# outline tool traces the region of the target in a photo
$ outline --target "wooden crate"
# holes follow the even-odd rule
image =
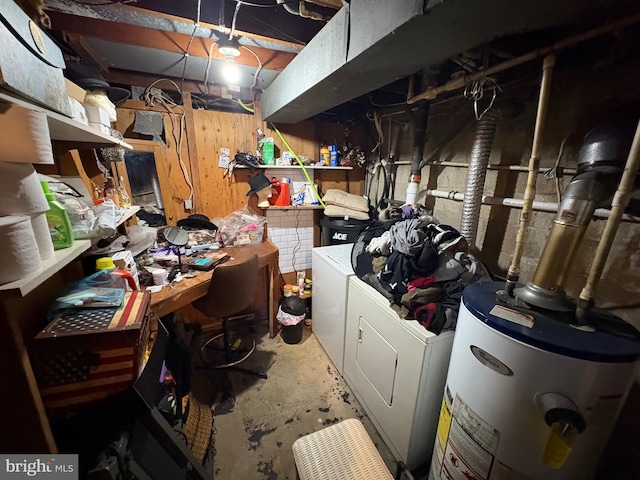
[[[147,318],[150,296],[148,292],[133,291],[125,293],[125,299],[121,307],[86,309],[67,309],[51,322],[37,335],[31,354],[31,360],[45,408],[51,410],[73,408],[98,401],[128,388],[137,377],[144,358],[149,338],[149,322]]]

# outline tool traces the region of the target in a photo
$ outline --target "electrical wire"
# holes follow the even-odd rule
[[[180,167],[186,183],[191,191],[188,199],[191,204],[190,212],[195,211],[194,196],[194,188],[189,175],[188,171],[181,154],[184,131],[186,127],[185,112],[184,106],[177,103],[169,96],[159,89],[159,94],[152,90],[155,85],[162,81],[168,81],[174,86],[182,99],[182,91],[177,84],[173,80],[166,78],[159,78],[150,84],[145,90],[143,94],[143,99],[147,106],[153,106],[157,102],[167,110],[172,129],[172,134],[176,147],[176,151]],[[182,111],[179,122],[179,132],[176,137],[176,132],[175,121],[173,117],[174,112],[171,107],[179,107]]]
[[[251,108],[246,104],[241,101],[243,100],[237,99],[238,104],[245,110],[251,113],[253,113],[255,112],[253,108]]]
[[[243,3],[241,2],[237,2],[236,5],[233,16],[232,21],[231,27],[229,35],[229,40],[232,40],[235,30],[237,16],[241,6]]]
[[[257,83],[258,76],[263,67],[263,65],[259,57],[253,50],[248,47],[241,45],[241,47],[253,54],[256,59],[258,63],[258,67],[254,73],[254,77],[253,82],[250,88],[250,89],[253,94],[253,89],[254,89]]]
[[[290,0],[274,4],[258,4],[250,2],[247,2],[243,0],[233,0],[236,4],[240,4],[252,7],[265,8],[271,8],[276,7],[287,4],[297,4],[301,1],[299,0]]]
[[[197,0],[197,12],[196,19],[193,30],[190,37],[185,51],[183,56],[184,60],[183,70],[181,78],[181,85],[184,89],[184,83],[186,70],[189,54],[189,50],[200,22],[201,6],[201,0]]]

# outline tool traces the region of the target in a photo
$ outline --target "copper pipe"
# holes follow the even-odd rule
[[[483,195],[481,199],[482,204],[488,205],[501,206],[512,208],[523,208],[524,200],[515,198],[506,198]],[[428,189],[421,191],[418,198],[425,196],[446,199],[459,202],[464,200],[464,194],[456,191],[445,191]],[[552,213],[556,213],[558,209],[558,204],[553,202],[534,201],[532,204],[532,210]],[[611,212],[607,209],[603,208],[599,208],[593,213],[594,218],[599,218],[606,219],[610,217]],[[640,223],[640,217],[632,214],[623,214],[622,221],[633,223]]]
[[[490,170],[503,170],[523,172],[528,172],[530,167],[522,165],[511,165],[489,164],[487,168]],[[434,166],[451,167],[468,168],[468,163],[464,162],[442,161],[432,161],[424,166]],[[577,171],[575,168],[562,168],[562,175],[575,175]],[[410,165],[411,161],[396,161],[394,165]],[[541,167],[537,170],[539,174],[544,174],[549,168]]]
[[[418,94],[414,95],[411,89],[408,93],[407,103],[412,104],[422,100],[433,100],[440,94],[453,91],[464,87],[469,83],[542,57],[570,48],[583,42],[598,37],[616,30],[630,26],[640,21],[640,14],[598,27],[577,35],[560,41],[550,46],[544,47],[470,75],[466,75],[458,78],[453,79],[440,86],[430,87]]]
[[[629,203],[636,176],[640,166],[640,121],[639,121],[621,180],[612,202],[611,212],[606,224],[596,251],[586,283],[580,294],[579,299],[582,303],[590,304],[593,299],[609,253],[624,211]]]
[[[540,160],[539,151],[542,140],[542,132],[545,126],[550,94],[551,81],[555,62],[555,55],[546,56],[543,62],[543,69],[539,100],[533,139],[527,184],[524,194],[524,203],[520,218],[512,262],[507,274],[507,281],[504,289],[508,295],[512,296],[520,274],[520,264],[531,214],[533,201],[536,193],[536,184]]]

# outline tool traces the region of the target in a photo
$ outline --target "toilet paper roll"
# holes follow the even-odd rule
[[[40,255],[40,259],[44,261],[54,256],[54,248],[45,212],[44,213],[30,215],[32,227]]]
[[[28,276],[37,272],[41,266],[40,255],[36,253],[38,249],[30,218],[26,216],[9,216],[0,218],[0,259],[0,284],[12,282]]]
[[[0,189],[0,216],[15,215],[27,215],[49,211],[49,206],[40,183],[38,175],[32,164],[13,163],[0,161],[0,178],[2,182]]]
[[[51,142],[47,118],[45,113],[18,107],[12,107],[0,116],[0,160],[17,163],[42,164],[54,164]]]

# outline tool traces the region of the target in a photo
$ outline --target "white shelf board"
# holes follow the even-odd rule
[[[323,166],[309,165],[305,165],[305,168],[311,170],[353,170],[353,167],[347,166]],[[303,168],[298,165],[260,165],[254,168],[263,169],[299,169]],[[237,166],[236,168],[243,169],[248,169],[252,167],[241,166]]]
[[[72,246],[64,249],[56,250],[53,257],[42,262],[42,266],[37,272],[19,280],[9,283],[0,286],[0,299],[23,297],[32,291],[49,278],[59,271],[82,253],[90,248],[91,244],[91,240],[75,240]]]
[[[51,139],[56,140],[107,146],[112,146],[117,145],[133,151],[133,147],[129,144],[103,133],[98,130],[80,123],[70,118],[63,115],[0,92],[0,103],[8,103],[14,106],[45,113],[47,117],[50,134]]]
[[[121,225],[130,218],[136,213],[140,210],[140,206],[130,206],[132,207],[127,207],[126,211],[124,213],[119,219],[117,223],[117,227]]]

